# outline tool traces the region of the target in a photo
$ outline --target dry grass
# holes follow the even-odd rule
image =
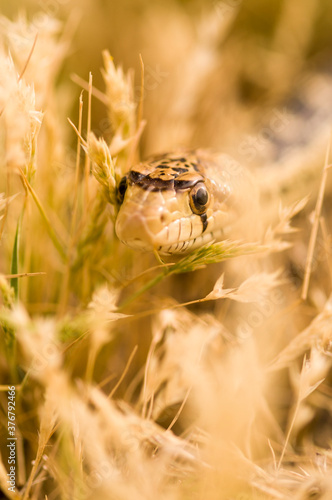
[[[0,19],[0,153],[2,172],[0,179],[1,246],[0,371],[1,438],[0,489],[10,499],[176,499],[237,500],[330,498],[332,494],[332,387],[331,223],[329,133],[331,125],[331,77],[319,71],[319,63],[328,59],[323,11],[312,1],[272,4],[250,0],[253,11],[236,1],[188,4],[132,2],[105,4],[103,13],[92,2],[83,2],[88,18],[75,25],[77,2],[61,0],[52,3],[56,19],[39,14],[33,1],[29,3],[31,21]],[[183,258],[161,264],[152,255],[136,254],[117,241],[112,224],[116,216],[116,182],[141,154],[173,149],[179,146],[221,148],[252,168],[262,192],[258,224],[262,227],[261,241],[228,241],[204,247]],[[16,386],[15,492],[8,490],[8,386]],[[99,42],[86,49],[88,67],[78,66],[71,52],[83,46],[83,33]],[[118,57],[116,64],[104,50],[102,72],[93,67],[90,53],[101,63],[101,51],[108,42]],[[109,40],[101,48],[99,32],[106,33],[106,13],[115,15]],[[145,78],[142,90],[137,47],[143,52]],[[136,76],[121,67],[136,63]]]

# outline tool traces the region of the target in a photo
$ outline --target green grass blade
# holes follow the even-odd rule
[[[12,255],[11,268],[11,274],[18,274],[19,264],[19,244],[21,225],[21,217],[20,217],[17,223],[13,249]],[[18,300],[19,288],[19,281],[17,277],[15,278],[11,278],[10,283],[10,284],[14,291],[16,301]]]
[[[149,290],[165,278],[171,275],[192,272],[196,270],[201,269],[212,263],[216,263],[240,256],[253,254],[266,251],[267,247],[258,243],[244,243],[237,241],[226,241],[219,242],[212,244],[208,244],[195,250],[184,257],[172,266],[164,268],[160,273],[145,284],[141,288],[119,305],[118,310],[121,311],[124,309],[144,293]]]
[[[40,214],[44,221],[49,235],[55,247],[64,261],[66,258],[66,251],[54,229],[53,228],[51,223],[36,192],[34,190],[28,181],[23,171],[20,169],[22,179],[23,183],[27,189],[30,193],[35,203]]]

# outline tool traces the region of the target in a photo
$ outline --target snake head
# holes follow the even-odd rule
[[[246,169],[226,155],[212,155],[201,150],[182,154],[171,154],[158,156],[134,166],[120,182],[118,188],[118,199],[121,204],[117,217],[115,228],[118,238],[131,248],[146,251],[156,251],[161,254],[180,254],[199,247],[213,241],[218,241],[229,236],[242,220],[247,220],[242,226],[249,230],[254,221],[251,208],[257,205],[257,194],[251,177]],[[240,238],[245,234],[241,229]]]
[[[207,174],[207,169],[194,152],[186,155],[162,155],[134,166],[120,182],[118,188],[118,198],[121,205],[117,217],[115,229],[118,237],[122,242],[134,249],[146,251],[156,251],[162,254],[184,253],[209,242],[221,238],[224,226],[227,225],[228,210],[224,210],[220,203],[221,197],[225,201],[231,193],[226,185],[223,190],[220,186],[216,187]],[[216,206],[218,202],[218,211]]]

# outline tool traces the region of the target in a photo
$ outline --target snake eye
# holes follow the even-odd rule
[[[203,182],[199,182],[191,189],[190,194],[190,206],[193,212],[193,213],[201,215],[205,212],[208,206],[210,201],[210,197],[207,188]]]
[[[118,199],[119,203],[122,203],[127,189],[127,176],[124,176],[120,181],[120,182],[117,189]]]

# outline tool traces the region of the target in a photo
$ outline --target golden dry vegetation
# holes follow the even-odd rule
[[[332,300],[330,135],[332,118],[331,35],[332,8],[327,0],[276,0],[164,1],[51,0],[47,2],[13,0],[1,3],[0,34],[0,236],[0,324],[0,433],[1,441],[0,482],[2,497],[11,499],[200,500],[325,499],[332,498]],[[130,165],[152,153],[197,147],[223,150],[252,170],[262,195],[256,223],[262,233],[258,240],[217,242],[179,259],[168,259],[164,266],[151,255],[136,253],[119,242],[114,233],[117,182]],[[15,470],[14,486],[9,475],[11,462]],[[8,445],[15,436],[14,455]]]

